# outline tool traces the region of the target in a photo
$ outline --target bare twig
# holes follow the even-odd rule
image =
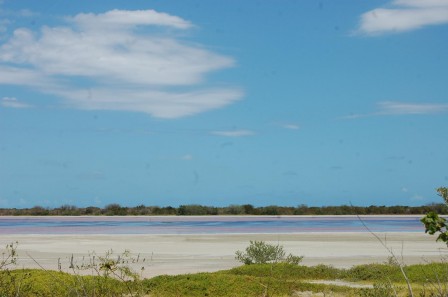
[[[72,286],[66,284],[66,283],[55,277],[54,278],[54,274],[50,274],[52,278],[60,284],[66,287],[69,291],[73,290]],[[44,271],[47,272],[49,271],[44,267],[28,253],[26,253],[27,256],[34,261],[36,265]]]
[[[403,276],[406,282],[408,289],[408,290],[410,297],[414,297],[413,291],[411,286],[410,281],[405,271],[404,270],[404,265],[403,261],[399,261],[392,249],[389,247],[387,245],[380,237],[369,228],[358,214],[356,215],[358,219],[362,224],[366,230],[378,240],[381,244],[389,253],[394,260],[398,265]]]

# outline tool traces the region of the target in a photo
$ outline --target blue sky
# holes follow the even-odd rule
[[[0,207],[59,206],[64,204],[104,206],[108,204],[177,206],[183,204],[227,205],[231,204],[324,205],[420,205],[439,201],[434,188],[448,185],[448,37],[448,0],[330,1],[191,1],[61,1],[2,0],[0,4]]]

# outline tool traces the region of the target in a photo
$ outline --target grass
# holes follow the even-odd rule
[[[311,267],[280,263],[276,264],[268,264],[246,265],[228,270],[211,273],[201,273],[170,276],[164,275],[142,280],[138,279],[125,281],[99,275],[91,276],[74,275],[55,271],[35,270],[6,270],[0,271],[0,296],[100,296],[159,296],[163,297],[180,296],[230,296],[300,296],[297,292],[323,292],[327,296],[363,296],[368,297],[395,296],[394,290],[398,296],[407,296],[405,284],[399,268],[389,264],[373,264],[356,266],[350,269],[337,269],[330,266],[320,265]],[[431,264],[406,266],[406,271],[415,291],[418,296],[448,296],[436,293],[447,284],[448,264],[442,263],[429,263]],[[313,280],[337,280],[375,284],[375,289],[364,289],[341,286],[309,283]]]
[[[412,296],[429,297],[448,297],[448,263],[430,263],[422,265],[401,266],[393,262],[355,266],[349,269],[338,269],[331,266],[323,265],[309,267],[284,262],[246,265],[212,273],[200,273],[170,276],[164,275],[148,279],[141,279],[138,274],[129,269],[129,263],[139,263],[139,256],[135,257],[128,251],[118,255],[110,251],[103,255],[92,254],[86,263],[72,263],[73,270],[71,274],[60,271],[48,271],[44,269],[13,269],[17,262],[17,242],[7,245],[0,259],[0,297],[55,296],[71,296],[75,297],[86,296],[98,297],[107,296],[159,296],[163,297],[186,296],[198,297],[203,296],[279,296],[332,296],[337,297],[350,296],[373,297],[406,296],[416,293]],[[373,285],[373,288],[351,287],[352,283]],[[339,286],[329,281],[338,280]],[[404,272],[408,281],[404,278]]]
[[[13,296],[91,296],[122,296],[128,291],[125,283],[115,279],[96,276],[81,276],[55,271],[48,271],[36,269],[25,269],[21,270],[0,271],[0,297]]]

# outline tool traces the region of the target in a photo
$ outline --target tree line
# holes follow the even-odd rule
[[[308,206],[304,204],[296,206],[279,206],[275,205],[265,206],[254,206],[250,204],[224,206],[224,207],[207,206],[195,204],[181,205],[177,207],[167,206],[162,207],[158,206],[149,206],[141,205],[133,207],[123,206],[116,203],[107,205],[103,208],[93,206],[85,207],[77,207],[73,205],[64,205],[54,208],[35,206],[31,208],[0,208],[0,216],[20,216],[24,215],[43,216],[111,216],[118,215],[122,216],[133,215],[147,216],[156,215],[175,215],[179,216],[200,215],[423,215],[429,212],[435,212],[439,214],[448,214],[448,206],[444,204],[431,204],[420,206],[404,206],[400,205],[392,206],[378,206],[374,205],[368,206],[352,206],[348,205],[334,206]]]

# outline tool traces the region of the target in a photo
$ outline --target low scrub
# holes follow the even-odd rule
[[[286,255],[283,246],[279,245],[268,244],[263,241],[250,241],[249,246],[243,251],[237,251],[235,254],[235,258],[242,263],[247,265],[254,264],[279,263],[298,264],[302,261],[303,257],[290,254]]]
[[[312,266],[312,267],[296,265],[287,263],[278,263],[273,265],[271,264],[245,265],[221,272],[227,274],[240,275],[258,277],[271,276],[280,279],[296,279],[301,280],[324,279],[341,279],[345,278],[346,272],[342,269],[338,269],[331,266],[323,265]]]
[[[95,296],[99,297],[106,296],[123,296],[127,294],[130,296],[139,296],[137,287],[129,289],[129,286],[125,282],[118,280],[101,276],[84,276],[74,275],[62,272],[54,271],[48,271],[35,269],[31,270],[26,269],[22,270],[0,271],[0,277],[2,284],[0,287],[0,297],[15,296],[34,296]]]
[[[350,269],[338,269],[330,266],[320,265],[311,267],[281,263],[276,264],[263,264],[245,265],[228,270],[211,273],[201,273],[170,276],[164,275],[149,279],[125,281],[103,276],[81,276],[55,271],[35,270],[6,270],[0,271],[0,279],[2,283],[0,290],[0,297],[13,296],[21,297],[36,296],[93,296],[97,297],[106,296],[149,296],[153,297],[190,296],[279,296],[301,296],[296,292],[321,292],[329,296],[358,296],[369,297],[392,296],[408,296],[404,281],[399,271],[393,265],[385,264],[374,264],[357,266]],[[426,297],[433,296],[444,297],[448,296],[437,293],[438,288],[442,288],[448,284],[446,279],[448,268],[448,264],[442,263],[433,263],[422,265],[413,265],[405,267],[417,296]],[[340,286],[310,283],[314,280],[335,280],[355,282],[375,285],[372,289],[352,288],[344,285]]]
[[[16,243],[7,245],[0,261],[0,297],[68,296],[78,297],[127,296],[163,297],[180,296],[223,296],[304,296],[299,292],[319,292],[329,296],[356,296],[369,297],[408,296],[408,290],[399,266],[393,263],[361,265],[348,269],[338,269],[331,266],[321,265],[310,267],[283,262],[245,265],[228,270],[211,273],[201,273],[171,276],[160,276],[149,279],[140,279],[136,273],[130,271],[127,264],[137,261],[128,251],[117,256],[110,251],[103,256],[93,255],[88,263],[73,263],[73,274],[57,271],[49,271],[42,269],[14,269],[17,260]],[[405,266],[404,269],[417,296],[424,297],[448,297],[448,263],[428,263],[430,264]],[[353,288],[347,281],[373,285],[373,288]],[[340,286],[325,284],[326,280],[341,280]],[[92,275],[81,275],[81,270],[89,270]],[[311,282],[320,279],[320,283]]]

